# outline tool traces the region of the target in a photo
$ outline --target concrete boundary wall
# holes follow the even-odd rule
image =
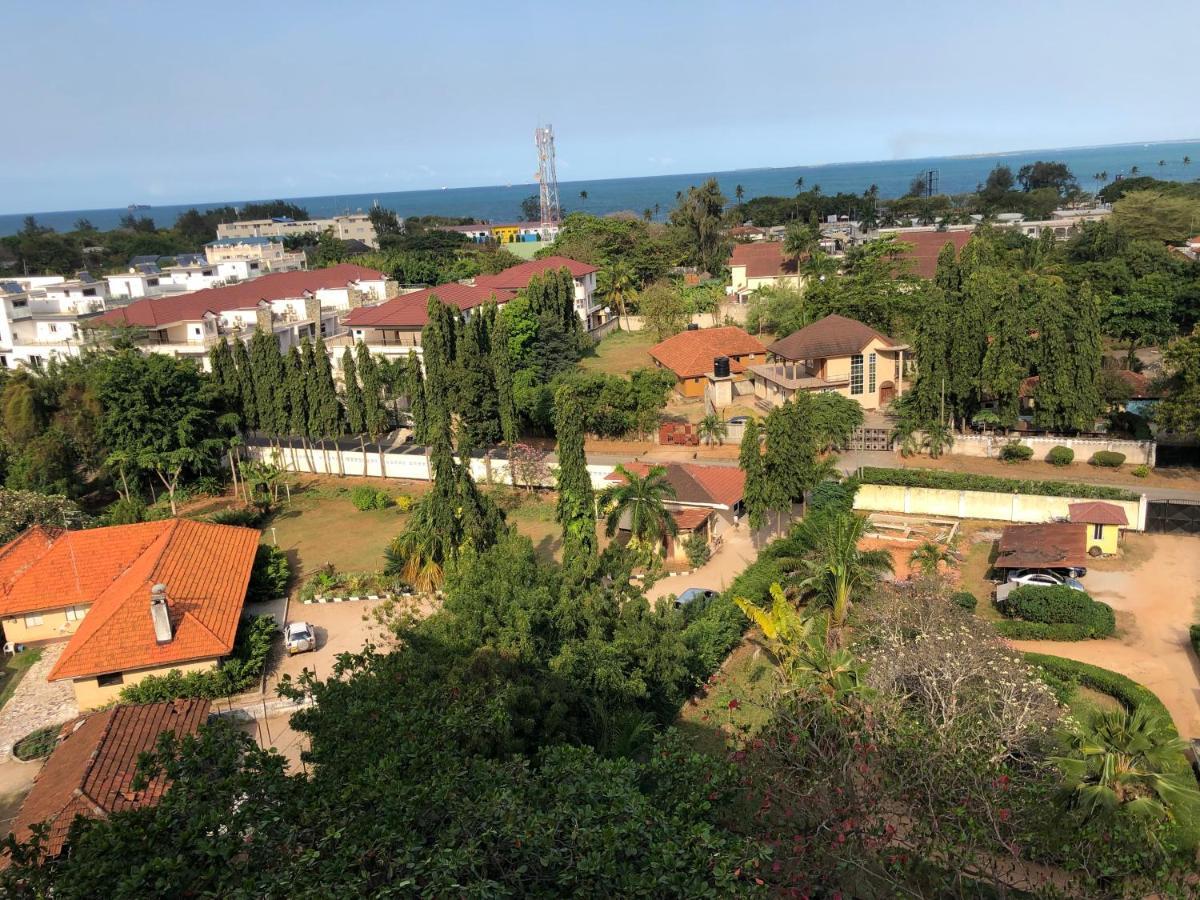
[[[1067,519],[1070,503],[1089,502],[1092,498],[1057,497],[1023,494],[864,484],[858,490],[853,504],[856,510],[950,517],[965,519],[984,519],[1023,523],[1041,523]],[[1145,530],[1148,502],[1144,493],[1139,500],[1104,501],[1124,509],[1132,530]]]
[[[429,461],[422,448],[409,446],[402,452],[384,450],[382,454],[370,448],[365,454],[360,450],[307,448],[283,446],[279,448],[258,444],[248,444],[245,449],[250,459],[267,462],[292,472],[426,481],[431,480]],[[512,476],[506,458],[472,457],[470,461],[471,476],[479,483],[512,484]],[[605,478],[615,470],[615,465],[587,464],[593,487],[598,490],[613,484]],[[538,486],[548,488],[555,487],[556,459],[550,454],[545,461],[550,476],[541,480]]]
[[[1001,447],[1014,442],[1032,448],[1034,460],[1043,460],[1053,447],[1060,446],[1072,449],[1075,453],[1074,464],[1086,464],[1097,451],[1119,452],[1125,455],[1127,465],[1147,465],[1154,468],[1156,459],[1156,443],[1152,441],[1141,441],[1097,438],[1077,438],[1062,436],[1016,436],[1012,437],[991,435],[956,435],[954,443],[947,452],[951,455],[985,458],[999,458]]]

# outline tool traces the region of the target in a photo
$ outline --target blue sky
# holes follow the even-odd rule
[[[1192,101],[1195,24],[1189,16],[1112,2],[810,2],[488,2],[288,3],[70,2],[8,4],[4,42],[8,132],[0,143],[0,212],[434,188],[529,181],[536,167],[531,132],[543,120],[555,124],[561,180],[1192,138],[1200,134]]]

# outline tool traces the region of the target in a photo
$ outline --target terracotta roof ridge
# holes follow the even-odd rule
[[[224,641],[198,617],[188,610],[183,610],[180,617],[181,621],[185,618],[189,619],[211,636],[217,645],[222,647],[226,646]],[[195,658],[207,658],[202,655]],[[236,641],[236,631],[235,633],[235,643]]]

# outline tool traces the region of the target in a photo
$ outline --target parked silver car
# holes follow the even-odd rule
[[[718,592],[714,590],[701,588],[690,588],[685,590],[677,596],[675,603],[676,607],[682,607],[696,600],[711,600],[718,596]]]
[[[316,636],[313,626],[303,621],[289,623],[286,627],[284,633],[285,646],[290,656],[298,653],[316,650]]]
[[[1024,569],[1026,570],[1010,570],[1007,579],[1008,584],[1024,586],[1067,586],[1077,591],[1086,592],[1084,585],[1077,579],[1049,571]]]

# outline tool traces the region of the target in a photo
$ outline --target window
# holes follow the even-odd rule
[[[111,673],[98,676],[96,680],[99,687],[106,687],[123,685],[123,674],[119,672],[115,673]]]
[[[67,607],[65,612],[66,620],[69,622],[76,622],[82,620],[85,615],[87,610],[86,607],[77,606]]]
[[[876,391],[877,373],[877,355],[871,352],[868,357],[868,383],[867,392],[872,394]]]
[[[41,626],[43,623],[43,616],[36,614],[31,615],[26,615],[24,618],[24,624],[26,628],[32,628]]]
[[[850,391],[851,395],[861,395],[863,392],[863,357],[860,353],[851,357]]]
[[[1093,527],[1093,534],[1092,536],[1094,540],[1100,540],[1103,538],[1104,526],[1101,524],[1094,524]]]
[[[91,297],[96,296],[97,292],[95,288],[87,288],[83,290],[83,296]]]

